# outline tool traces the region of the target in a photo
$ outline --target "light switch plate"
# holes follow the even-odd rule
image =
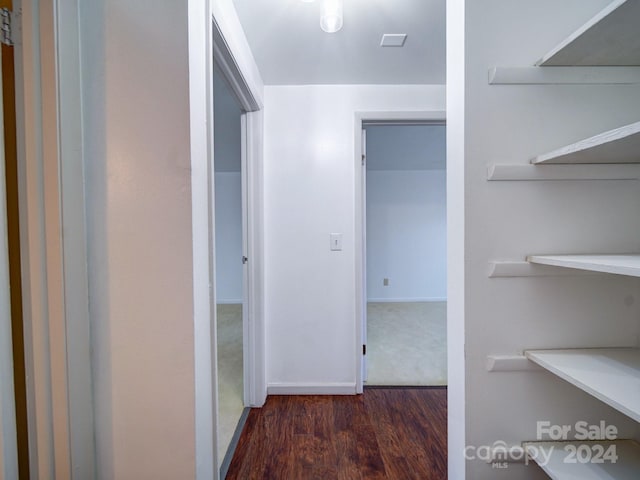
[[[333,251],[341,251],[342,249],[342,240],[343,234],[341,233],[331,233],[330,236],[330,250]]]

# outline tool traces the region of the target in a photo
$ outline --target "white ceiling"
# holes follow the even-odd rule
[[[299,0],[234,0],[235,7],[265,84],[272,85],[341,84],[445,84],[445,0],[344,0],[344,26],[339,32],[331,34],[323,32],[319,25],[321,0],[310,3]],[[408,36],[404,47],[379,47],[383,33],[406,33]]]
[[[446,170],[446,127],[442,125],[387,125],[383,126],[366,126],[366,142],[367,170],[375,171],[386,170]]]

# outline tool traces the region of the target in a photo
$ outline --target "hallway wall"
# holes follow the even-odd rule
[[[194,293],[192,278],[192,229],[187,8],[185,2],[146,0],[102,0],[81,3],[83,90],[83,116],[87,203],[86,210],[95,411],[96,454],[98,478],[158,479],[163,478],[195,478]]]
[[[267,335],[267,377],[270,391],[329,391],[355,392],[356,357],[355,346],[355,161],[355,111],[444,110],[445,86],[335,86],[265,86],[265,271]],[[343,251],[329,251],[329,235],[343,232]]]

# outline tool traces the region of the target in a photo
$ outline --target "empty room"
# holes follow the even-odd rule
[[[366,278],[367,312],[366,327],[367,362],[366,385],[446,386],[446,129],[444,125],[388,123],[365,125],[366,140],[365,170],[366,180],[366,211],[363,215],[366,220]]]

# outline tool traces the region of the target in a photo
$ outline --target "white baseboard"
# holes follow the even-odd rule
[[[368,298],[366,302],[373,303],[408,303],[431,302],[446,302],[448,298],[444,297],[423,297],[421,298]]]
[[[267,394],[270,395],[356,395],[356,387],[355,383],[270,383],[267,387]]]

